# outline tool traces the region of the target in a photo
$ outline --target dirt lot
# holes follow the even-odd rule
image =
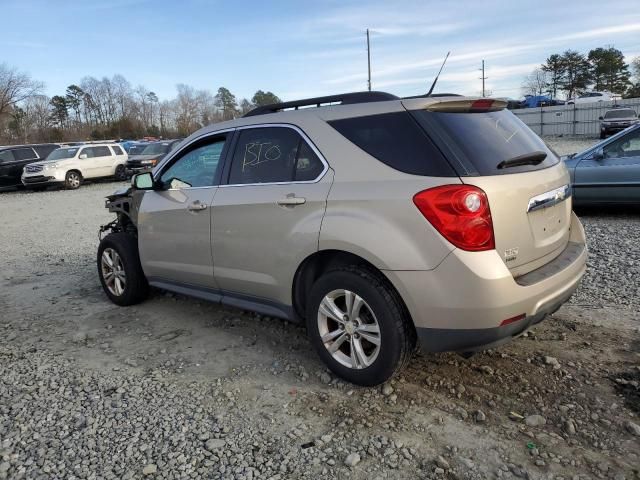
[[[0,248],[3,266],[0,276],[0,478],[274,478],[434,478],[463,479],[520,478],[541,479],[640,479],[640,252],[640,211],[579,211],[586,228],[590,247],[589,272],[573,301],[526,335],[506,346],[465,360],[455,354],[418,355],[404,375],[382,388],[358,388],[332,377],[312,351],[300,326],[155,290],[150,299],[137,307],[121,308],[109,303],[99,287],[95,265],[98,226],[112,219],[103,207],[103,197],[119,186],[115,182],[83,186],[80,190],[0,194]]]

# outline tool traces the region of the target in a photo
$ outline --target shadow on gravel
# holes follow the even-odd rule
[[[640,206],[636,205],[612,205],[610,206],[574,206],[574,210],[579,217],[595,217],[600,216],[615,217],[640,216]]]
[[[637,414],[640,414],[640,367],[636,366],[633,366],[631,371],[622,372],[609,378],[614,382],[614,388],[617,394],[621,395],[624,399],[626,406]],[[640,339],[635,339],[631,344],[630,351],[637,354],[640,353]]]

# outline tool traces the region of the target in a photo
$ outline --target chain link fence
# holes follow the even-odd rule
[[[615,107],[627,107],[635,110],[636,114],[640,114],[640,98],[612,101],[606,101],[595,103],[566,105],[547,107],[520,109],[511,111],[540,136],[564,136],[568,135],[585,136],[598,136],[600,132],[600,122],[599,117],[603,115],[609,110]]]

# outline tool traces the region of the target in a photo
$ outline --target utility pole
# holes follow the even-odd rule
[[[482,68],[480,69],[482,73],[482,75],[480,78],[482,81],[482,97],[486,96],[485,95],[485,80],[489,78],[485,76],[485,63],[483,59],[482,61]]]
[[[367,51],[368,73],[368,91],[371,91],[371,66],[370,45],[370,40],[369,29],[366,30],[367,47]]]

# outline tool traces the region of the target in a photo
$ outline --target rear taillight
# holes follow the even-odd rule
[[[469,251],[481,251],[495,249],[495,244],[491,214],[487,197],[484,191],[477,187],[468,185],[444,185],[419,192],[413,198],[414,203],[427,220],[450,242],[457,247]]]

